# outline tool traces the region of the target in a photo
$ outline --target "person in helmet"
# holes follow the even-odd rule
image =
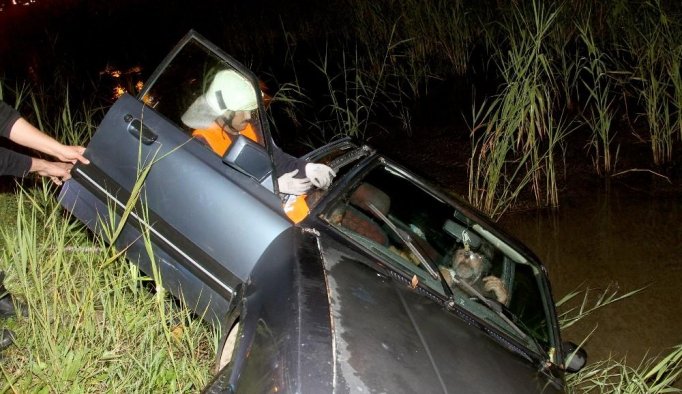
[[[258,107],[256,91],[250,82],[243,76],[234,70],[220,70],[214,77],[207,91],[196,99],[180,119],[183,123],[194,130],[192,136],[205,144],[218,155],[223,156],[227,151],[232,143],[240,134],[262,145],[264,140],[262,134],[251,122],[252,114]],[[279,176],[278,187],[281,193],[300,196],[308,192],[312,186],[325,189],[330,185],[335,173],[331,168],[323,164],[313,163],[288,155],[275,145],[273,152],[274,165]]]

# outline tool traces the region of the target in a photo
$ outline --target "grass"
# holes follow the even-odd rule
[[[682,391],[673,387],[682,372],[682,343],[671,348],[669,354],[650,356],[646,356],[638,363],[634,365],[625,357],[619,358],[612,356],[602,360],[588,360],[588,364],[578,373],[566,375],[567,393],[606,393],[639,394],[669,393]],[[570,292],[555,303],[559,312],[559,321],[561,329],[565,330],[589,315],[597,313],[602,309],[618,302],[626,302],[628,298],[638,295],[644,288],[637,289],[621,294],[617,285],[611,283],[601,290],[592,289],[588,287],[579,288]],[[596,326],[584,340],[582,346],[586,344],[588,349],[590,336],[597,330]]]
[[[567,380],[568,389],[566,393],[608,393],[631,394],[655,394],[681,392],[673,386],[682,372],[682,344],[672,348],[669,354],[661,356],[646,357],[635,366],[631,365],[626,358],[618,359],[614,357],[590,363],[578,373],[568,375]]]
[[[217,333],[192,316],[187,308],[164,295],[160,281],[156,281],[155,291],[149,291],[153,278],[143,276],[114,249],[107,247],[101,239],[91,237],[81,225],[64,213],[55,200],[51,185],[42,183],[32,190],[20,189],[15,197],[16,219],[2,226],[2,267],[7,273],[6,285],[28,308],[28,316],[12,319],[7,326],[16,332],[16,345],[5,351],[0,370],[2,377],[2,392],[169,392],[197,391],[207,383],[215,352]],[[5,197],[12,204],[12,195]]]
[[[587,50],[587,55],[582,66],[584,72],[583,85],[588,94],[583,115],[584,122],[592,132],[592,137],[588,145],[593,153],[594,166],[598,174],[603,173],[610,176],[613,172],[617,156],[612,154],[612,144],[615,132],[611,129],[615,113],[613,91],[608,69],[609,59],[598,47],[591,29],[589,25],[578,26],[580,34],[580,39]]]
[[[496,219],[509,208],[523,191],[528,188],[532,189],[537,205],[558,205],[558,188],[556,178],[556,152],[568,133],[568,126],[553,108],[554,97],[559,89],[556,83],[556,76],[548,57],[545,41],[559,11],[546,9],[537,4],[529,17],[517,11],[513,21],[506,24],[508,40],[507,44],[499,49],[495,57],[503,80],[499,94],[474,111],[470,129],[472,144],[471,156],[469,160],[469,202]]]

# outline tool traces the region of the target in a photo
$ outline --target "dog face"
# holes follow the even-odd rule
[[[455,254],[452,260],[452,267],[457,275],[459,277],[470,283],[474,283],[481,277],[484,264],[482,256],[472,251],[468,251],[464,249],[458,249]]]

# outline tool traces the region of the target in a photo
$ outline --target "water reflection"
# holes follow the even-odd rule
[[[586,347],[592,360],[604,359],[611,355],[626,356],[629,364],[636,365],[646,354],[655,355],[668,350],[672,346],[682,343],[682,305],[680,296],[682,277],[682,225],[682,197],[653,197],[641,192],[615,185],[607,192],[602,188],[594,188],[563,199],[560,211],[553,213],[516,214],[503,218],[501,224],[528,245],[547,264],[556,301],[580,285],[603,289],[611,282],[617,283],[623,293],[648,285],[644,292],[612,305],[563,332],[564,340],[572,340],[579,343],[598,323],[598,329]]]

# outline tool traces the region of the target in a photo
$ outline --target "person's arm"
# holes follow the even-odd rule
[[[35,172],[42,176],[46,176],[59,185],[65,180],[70,179],[70,171],[77,160],[86,164],[90,162],[83,156],[84,148],[79,146],[70,146],[64,145],[43,133],[21,117],[17,111],[4,102],[0,100],[0,136],[8,138],[14,142],[24,146],[44,152],[56,157],[65,162],[53,162],[21,154],[4,148],[0,148],[0,175],[11,175],[24,178],[28,173]]]
[[[275,145],[273,148],[273,157],[275,169],[278,176],[295,170],[299,170],[297,174],[296,178],[305,178],[305,167],[308,162],[306,160],[294,157],[284,152],[282,149]]]
[[[13,108],[4,102],[0,100],[0,135],[4,137],[8,137],[10,132],[11,128],[17,120],[21,117],[19,113]]]
[[[29,173],[32,165],[32,158],[26,155],[21,154],[5,148],[0,148],[0,175],[9,175],[19,177],[23,177]]]
[[[85,148],[81,146],[70,146],[62,144],[53,138],[39,130],[23,118],[19,118],[12,126],[8,136],[10,140],[18,144],[50,155],[55,157],[61,161],[73,163],[78,161],[88,165],[89,161],[83,155]]]
[[[282,151],[279,147],[275,146],[273,150],[273,158],[276,171],[280,178],[285,175],[295,180],[308,179],[313,186],[324,189],[328,188],[336,174],[331,168],[326,165],[317,163],[312,163],[300,158],[296,158]]]
[[[18,177],[23,177],[34,171],[42,176],[48,176],[56,185],[61,185],[63,181],[67,180],[71,178],[70,171],[73,166],[71,163],[53,162],[37,158],[33,158],[4,148],[0,148],[0,175],[8,175]]]
[[[273,159],[276,173],[278,177],[278,188],[281,193],[293,195],[300,195],[304,194],[310,189],[311,185],[310,180],[306,178],[305,171],[306,160],[296,158],[286,153],[276,146],[273,146]]]

